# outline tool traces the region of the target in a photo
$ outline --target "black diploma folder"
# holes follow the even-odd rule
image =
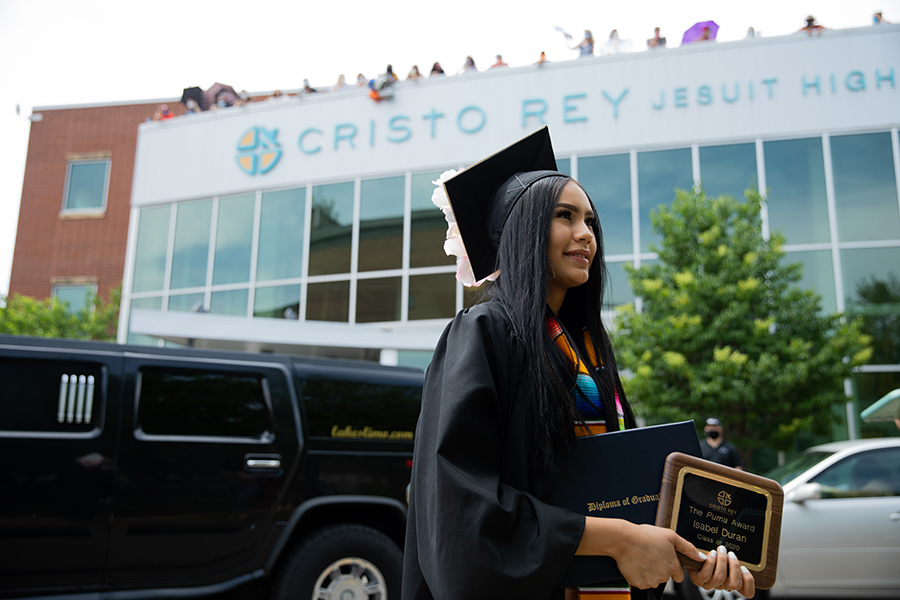
[[[684,422],[633,429],[577,438],[551,488],[550,503],[587,516],[619,518],[638,524],[655,524],[656,514],[666,457],[674,451],[701,458],[700,446],[693,420]],[[615,561],[609,556],[576,556],[560,581],[564,587],[586,586],[622,578]]]

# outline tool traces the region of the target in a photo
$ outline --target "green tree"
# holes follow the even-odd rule
[[[617,314],[616,350],[620,366],[634,373],[626,387],[638,413],[652,423],[718,416],[729,429],[732,441],[744,451],[759,447],[788,450],[799,432],[826,434],[836,420],[833,405],[846,401],[843,380],[870,358],[869,338],[862,333],[860,320],[845,320],[839,315],[820,315],[820,297],[796,286],[801,276],[800,264],[784,264],[783,237],[774,233],[767,242],[761,234],[760,194],[749,189],[744,202],[728,197],[709,198],[700,188],[692,192],[678,191],[672,205],[651,212],[652,227],[661,235],[659,261],[628,270],[629,281],[643,305],[639,314],[632,304]]]
[[[40,300],[16,294],[8,298],[0,298],[0,333],[7,334],[62,338],[115,341],[121,292],[121,285],[111,291],[109,300],[105,301],[95,294],[91,294],[85,307],[78,311],[70,310],[68,303],[60,302],[56,297]]]

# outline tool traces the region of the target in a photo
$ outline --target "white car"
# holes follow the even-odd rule
[[[900,438],[882,438],[828,443],[812,447],[765,475],[783,485],[785,497],[776,583],[770,590],[757,592],[757,597],[786,598],[800,597],[813,598],[900,598]],[[689,599],[730,600],[741,596],[729,592],[702,590],[688,583],[677,587],[682,596]]]

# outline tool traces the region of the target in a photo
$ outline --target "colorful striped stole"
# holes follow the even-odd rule
[[[576,380],[574,394],[576,407],[585,423],[575,422],[575,437],[606,433],[607,427],[604,416],[602,400],[596,383],[589,373],[588,368],[597,371],[602,362],[597,360],[589,332],[584,330],[584,343],[590,365],[585,364],[574,346],[569,340],[556,316],[548,313],[546,320],[547,330],[552,339],[574,367]],[[611,584],[567,590],[567,598],[576,597],[580,600],[596,599],[601,600],[630,600],[631,596],[629,586]],[[619,429],[625,429],[624,414],[617,390],[615,396]]]
[[[588,370],[597,371],[602,365],[602,360],[598,361],[594,351],[594,346],[588,331],[584,330],[584,341],[590,364],[586,364],[580,357],[576,349],[566,335],[559,320],[552,313],[547,315],[546,322],[548,334],[574,367],[575,373],[575,404],[579,413],[584,419],[584,423],[575,423],[576,437],[605,433],[608,429],[604,417],[602,399],[595,381]],[[615,399],[619,430],[625,429],[624,414],[619,397],[616,390]]]

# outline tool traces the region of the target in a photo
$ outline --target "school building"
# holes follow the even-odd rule
[[[431,202],[432,183],[445,169],[458,169],[547,124],[561,169],[579,179],[596,204],[605,235],[607,260],[613,281],[610,306],[634,301],[623,267],[656,259],[648,211],[672,200],[675,188],[689,189],[701,182],[708,194],[741,196],[748,186],[765,190],[764,232],[780,230],[786,237],[787,261],[803,263],[802,285],[822,295],[823,311],[871,312],[865,286],[900,279],[900,25],[881,26],[722,43],[710,43],[396,83],[392,99],[375,103],[362,88],[261,102],[140,124],[136,141],[125,239],[118,259],[123,261],[119,340],[350,357],[424,366],[445,323],[474,299],[455,279],[455,263],[441,251],[447,224]],[[47,209],[45,219],[95,225],[111,212],[112,177],[119,165],[106,148],[68,155],[63,209]],[[857,375],[847,413],[858,434],[858,411],[900,384],[900,358],[877,354]],[[79,178],[88,200],[65,197]],[[877,309],[900,312],[896,303]]]

